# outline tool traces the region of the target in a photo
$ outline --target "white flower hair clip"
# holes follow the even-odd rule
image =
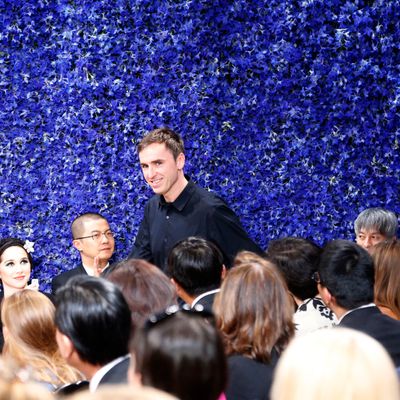
[[[32,242],[28,240],[26,240],[23,246],[25,250],[29,253],[33,253],[34,251],[34,242]]]

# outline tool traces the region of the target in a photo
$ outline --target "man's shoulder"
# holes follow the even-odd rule
[[[52,292],[55,293],[59,287],[63,286],[70,279],[75,276],[87,274],[85,270],[82,265],[67,271],[65,271],[54,277],[52,281]]]
[[[56,276],[54,279],[59,279],[68,278],[77,275],[86,274],[86,272],[82,265],[79,266],[70,270],[65,271]]]
[[[377,306],[374,306],[369,307],[361,308],[353,310],[343,317],[339,325],[351,327],[356,327],[367,329],[375,328],[375,327],[380,329],[385,326],[394,329],[400,333],[400,321],[394,319],[382,313]]]

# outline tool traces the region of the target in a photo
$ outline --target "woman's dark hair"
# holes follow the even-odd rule
[[[179,312],[158,322],[149,328],[140,330],[135,337],[131,345],[133,356],[136,361],[136,371],[141,374],[142,384],[160,389],[176,396],[181,400],[217,400],[226,387],[227,371],[226,360],[222,341],[217,330],[211,323],[195,313]]]
[[[9,237],[10,238],[5,238],[0,240],[0,261],[1,263],[1,258],[5,250],[6,250],[11,247],[19,247],[23,248],[26,253],[31,266],[31,271],[33,267],[33,260],[30,253],[28,252],[24,246],[24,242],[21,240],[17,238]]]
[[[317,271],[322,250],[319,246],[307,239],[295,237],[288,237],[270,241],[267,251],[267,258],[275,264],[284,276],[290,292],[295,296],[301,300],[305,300],[314,297],[318,294],[317,284],[312,278],[313,273]]]

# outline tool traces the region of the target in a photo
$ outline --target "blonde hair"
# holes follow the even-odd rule
[[[119,400],[178,400],[176,397],[159,390],[147,387],[134,387],[126,385],[114,385],[110,386],[105,386],[101,387],[93,393],[87,391],[78,393],[73,396],[67,398],[70,400],[106,400],[110,399]]]
[[[374,291],[375,303],[379,306],[388,308],[393,314],[395,318],[400,319],[400,242],[395,241],[393,242],[383,242],[374,246],[372,255],[374,260],[375,270],[375,280]]]
[[[56,330],[54,320],[55,308],[51,301],[42,293],[27,289],[13,294],[3,300],[1,311],[1,318],[6,331],[4,348],[3,353],[4,357],[20,368],[27,368],[35,380],[49,383],[55,386],[75,381],[80,378],[79,373],[67,365],[60,355],[55,337]]]
[[[29,376],[25,376],[24,371],[19,371],[13,367],[10,363],[5,363],[0,356],[0,400],[50,400],[54,399],[52,393],[42,385],[28,381]]]
[[[398,377],[392,360],[380,343],[371,337],[361,332],[345,328],[337,328],[333,329],[323,329],[294,339],[283,354],[277,366],[271,392],[271,400],[338,400],[400,400],[400,394]]]
[[[272,350],[276,350],[279,354],[285,348],[294,333],[292,301],[289,294],[284,280],[277,268],[270,262],[251,252],[240,252],[234,261],[233,268],[229,271],[222,284],[220,293],[216,296],[213,309],[216,316],[216,323],[223,337],[227,355],[240,354],[262,362],[270,362]]]

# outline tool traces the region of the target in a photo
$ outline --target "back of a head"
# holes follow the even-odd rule
[[[181,137],[175,132],[171,129],[167,127],[163,127],[151,131],[144,136],[139,143],[137,147],[137,152],[140,153],[143,149],[152,144],[157,143],[161,143],[165,144],[168,150],[170,150],[174,157],[175,160],[180,153],[185,153],[184,147],[184,143]]]
[[[133,356],[136,360],[136,370],[140,374],[144,385],[153,387],[170,393],[182,400],[216,400],[225,389],[226,379],[226,361],[222,342],[216,329],[211,323],[195,312],[184,312],[180,311],[175,314],[166,317],[153,324],[147,324],[145,329],[138,334],[132,344]]]
[[[29,372],[25,370],[22,374],[20,369],[16,369],[12,364],[4,362],[2,358],[0,358],[0,400],[50,400],[54,399],[53,395],[47,388],[40,384],[32,382],[29,378]]]
[[[355,234],[358,235],[361,230],[376,230],[387,239],[391,239],[396,237],[398,229],[398,221],[396,215],[391,211],[377,207],[365,209],[361,212],[356,219],[354,224]]]
[[[199,295],[208,291],[219,288],[221,282],[221,278],[223,267],[223,257],[221,251],[213,243],[198,237],[190,237],[177,243],[170,252],[168,259],[168,273],[189,295],[194,296]]]
[[[69,280],[56,294],[56,325],[60,332],[69,337],[82,360],[94,365],[103,365],[128,353],[128,343],[130,335],[131,322],[130,309],[121,292],[113,283],[101,278],[86,276],[76,276]]]
[[[288,237],[269,242],[267,252],[267,256],[278,268],[283,274],[290,291],[293,295],[302,300],[314,297],[318,292],[316,283],[312,278],[313,273],[317,270],[321,251],[320,247],[309,240],[295,237]]]
[[[95,391],[97,392],[92,393],[88,391],[78,393],[78,394],[68,397],[69,400],[107,400],[111,399],[116,400],[178,400],[177,398],[162,391],[147,387],[134,387],[126,385],[116,385],[108,386],[104,385]]]
[[[285,282],[275,265],[255,254],[247,252],[238,254],[234,262],[233,268],[229,270],[222,284],[220,293],[216,297],[213,308],[217,319],[217,324],[224,338],[227,354],[241,354],[262,362],[269,362],[273,349],[279,353],[286,347],[294,332],[292,302]]]
[[[30,360],[30,356],[34,354],[46,354],[51,357],[57,350],[57,344],[55,338],[55,328],[54,317],[55,309],[53,304],[44,294],[31,290],[27,289],[15,293],[3,299],[1,314],[3,325],[7,330],[4,352],[20,362],[24,360]]]
[[[363,400],[400,400],[399,385],[394,364],[384,348],[373,338],[361,332],[344,328],[336,328],[332,329],[323,329],[297,338],[293,340],[283,354],[276,369],[271,394],[271,400],[336,400],[340,399]]]
[[[321,281],[321,285],[326,287],[335,298],[338,305],[346,310],[350,310],[372,302],[373,302],[374,278],[374,267],[372,259],[366,250],[362,248],[355,243],[344,240],[333,240],[324,247],[322,253],[319,268],[319,273]]]
[[[389,242],[383,242],[375,245],[372,254],[375,266],[375,282],[374,291],[375,303],[379,306],[383,306],[389,308],[392,313],[400,320],[400,241],[391,241]]]
[[[128,259],[112,266],[112,270],[106,275],[106,279],[117,285],[122,292],[131,310],[133,328],[142,326],[143,324],[150,315],[164,310],[177,302],[176,292],[174,287],[166,275],[157,267],[144,260],[132,259]]]

